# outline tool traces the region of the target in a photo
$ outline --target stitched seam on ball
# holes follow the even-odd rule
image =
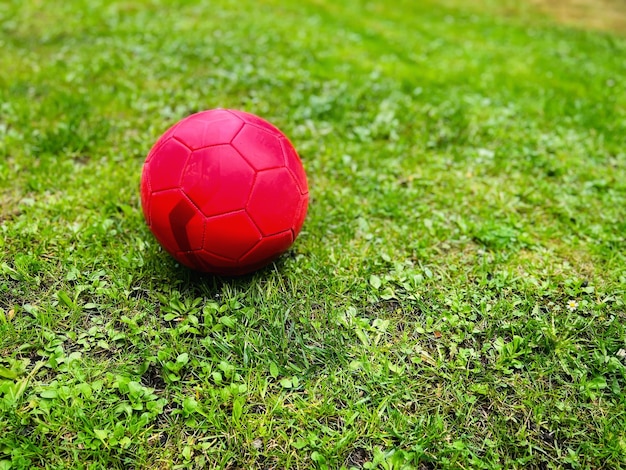
[[[243,130],[247,123],[241,121],[241,126],[237,131],[233,137],[232,137],[228,143],[229,145],[230,143],[232,147],[232,143],[235,139]],[[239,119],[238,116],[237,118]]]

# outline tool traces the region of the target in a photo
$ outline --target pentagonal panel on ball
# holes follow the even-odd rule
[[[231,213],[208,218],[206,222],[206,226],[204,244],[204,249],[219,256],[235,260],[251,249],[261,238],[261,234],[253,222],[248,216],[245,211]]]
[[[246,162],[236,150],[229,145],[221,145],[194,151],[191,155],[183,176],[181,186],[184,191],[206,216],[211,216],[244,209],[255,178],[255,172]]]
[[[172,254],[178,251],[189,251],[202,248],[205,222],[204,217],[179,189],[172,189],[151,194],[149,210],[150,228],[157,239],[166,250]]]
[[[178,126],[174,133],[175,137],[186,144],[190,148],[194,150],[215,145],[228,144],[244,125],[243,121],[232,114],[225,110],[217,109],[198,113],[188,117]]]
[[[152,191],[159,191],[176,188],[179,186],[181,175],[184,167],[191,152],[186,146],[174,139],[170,138],[152,154],[149,163],[149,183]]]
[[[301,195],[300,190],[288,169],[280,168],[258,173],[246,210],[264,235],[271,235],[292,228],[301,203]]]
[[[281,144],[279,139],[280,135],[275,132],[264,130],[252,125],[245,125],[233,140],[232,144],[251,165],[257,170],[262,170],[284,166],[284,156]]]

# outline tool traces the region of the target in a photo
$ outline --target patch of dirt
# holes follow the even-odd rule
[[[528,0],[531,5],[561,23],[581,28],[616,32],[626,36],[626,0]]]
[[[154,388],[156,390],[162,390],[166,387],[166,383],[163,377],[161,372],[156,365],[150,364],[147,370],[144,374],[141,379],[142,382],[145,386]]]
[[[15,217],[19,216],[21,212],[18,208],[17,200],[17,195],[13,194],[12,195],[6,194],[0,194],[0,222],[8,221]]]
[[[367,462],[371,460],[371,456],[370,452],[366,449],[361,447],[355,447],[350,453],[347,458],[346,462],[349,467],[363,468],[363,465]]]

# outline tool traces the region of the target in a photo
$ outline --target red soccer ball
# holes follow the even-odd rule
[[[214,109],[193,114],[174,125],[162,135],[150,151],[144,163],[141,181],[141,202],[144,215],[150,229],[163,248],[182,264],[196,270],[221,275],[243,275],[267,265],[290,247],[301,230],[308,207],[308,185],[302,164],[293,146],[281,131],[266,121],[254,115],[230,109]]]

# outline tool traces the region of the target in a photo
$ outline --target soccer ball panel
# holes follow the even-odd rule
[[[206,250],[202,250],[196,253],[200,261],[205,267],[205,271],[211,272],[215,272],[219,271],[223,269],[235,268],[237,265],[236,261],[232,259],[223,257],[215,254]]]
[[[182,179],[182,189],[206,216],[210,216],[244,209],[255,178],[255,172],[231,145],[221,145],[195,151],[191,154]]]
[[[300,207],[301,199],[300,191],[289,171],[285,168],[281,168],[258,173],[246,210],[265,236],[270,235],[292,228],[297,213]]]
[[[184,265],[193,269],[200,270],[205,270],[206,268],[201,258],[197,253],[193,251],[187,252],[183,252],[179,251],[173,255],[176,260],[180,263]]]
[[[239,134],[233,139],[232,144],[249,163],[253,167],[258,171],[272,168],[276,168],[284,166],[284,158],[279,138],[276,134],[250,125],[245,125]]]
[[[282,137],[283,133],[276,127],[267,121],[253,114],[248,113],[243,111],[235,110],[227,110],[232,114],[240,119],[246,123],[267,131],[274,134]]]
[[[152,190],[150,184],[149,174],[150,174],[149,164],[145,163],[143,168],[142,173],[140,188],[141,204],[144,217],[149,227],[151,224],[150,214],[151,196]]]
[[[298,236],[301,230],[305,220],[307,212],[308,207],[309,197],[308,193],[303,195],[296,215],[293,228],[294,234],[294,238]]]
[[[308,186],[305,172],[300,159],[295,149],[288,140],[285,138],[280,140],[285,157],[285,165],[290,171],[294,177],[302,194],[308,193]]]
[[[182,121],[191,120],[200,120],[208,122],[215,121],[232,120],[236,121],[243,122],[243,120],[227,109],[220,108],[217,108],[198,112],[187,117]]]
[[[190,154],[190,150],[181,143],[174,139],[168,139],[149,162],[149,174],[150,186],[153,192],[162,190],[178,188],[180,184],[181,175],[184,167]]]
[[[151,194],[151,202],[149,211],[150,227],[160,243],[172,255],[178,251],[188,251],[201,248],[204,234],[204,218],[195,206],[183,195],[179,189],[172,189]]]
[[[162,135],[156,142],[151,149],[146,159],[146,164],[152,159],[153,155],[158,154],[161,148],[172,136],[176,129],[184,121],[180,121],[173,125],[164,133]]]
[[[189,119],[177,128],[174,134],[175,138],[183,142],[192,150],[217,145],[230,143],[233,138],[237,135],[244,125],[242,121],[229,113],[219,110],[214,113],[202,113],[196,118],[191,120]]]
[[[257,227],[244,211],[237,212],[213,217],[207,219],[206,224],[204,247],[205,250],[221,257],[235,261],[252,248],[262,237]]]
[[[240,259],[240,263],[246,265],[251,265],[266,264],[272,261],[289,248],[294,240],[293,234],[291,230],[286,230],[286,231],[270,236],[264,237],[247,253]]]

